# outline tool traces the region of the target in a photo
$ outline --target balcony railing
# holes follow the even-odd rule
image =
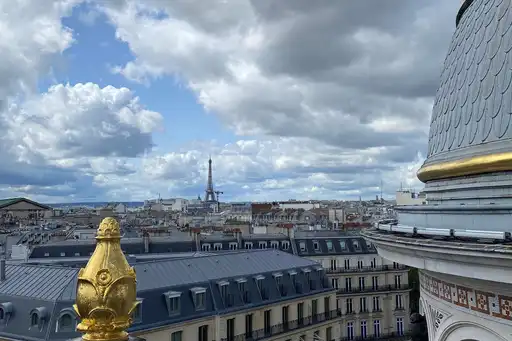
[[[410,290],[414,287],[413,286],[412,284],[408,284],[404,285],[397,286],[393,285],[387,285],[375,287],[369,286],[361,288],[357,287],[351,288],[350,289],[344,288],[339,288],[337,291],[338,294],[355,294],[359,293],[378,292],[397,291]]]
[[[400,265],[396,266],[388,265],[384,265],[380,266],[376,266],[374,267],[368,266],[360,267],[352,268],[354,267],[348,268],[343,268],[343,267],[332,269],[334,268],[327,268],[326,267],[325,272],[329,274],[348,273],[372,272],[387,271],[406,270],[409,268],[405,265]]]
[[[338,310],[333,310],[325,313],[321,313],[295,320],[271,326],[258,330],[221,339],[221,341],[256,341],[297,330],[338,318],[342,315]]]
[[[399,341],[410,340],[410,333],[404,333],[400,334],[395,332],[391,333],[385,334],[382,333],[377,336],[378,335],[367,335],[366,337],[360,336],[355,336],[351,338],[349,337],[343,337],[338,340],[341,341],[381,341],[385,340],[390,341]]]

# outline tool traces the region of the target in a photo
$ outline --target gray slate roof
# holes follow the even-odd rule
[[[464,13],[454,34],[444,65],[441,77],[441,82],[436,95],[430,128],[427,164],[455,159],[504,151],[509,151],[512,135],[511,119],[512,105],[512,29],[512,6],[510,1],[496,0],[474,0]]]

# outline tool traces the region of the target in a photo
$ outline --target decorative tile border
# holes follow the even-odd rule
[[[467,309],[491,316],[500,318],[512,321],[512,297],[495,294],[457,285],[443,281],[420,272],[420,285],[422,289],[430,294],[439,298],[445,301]]]

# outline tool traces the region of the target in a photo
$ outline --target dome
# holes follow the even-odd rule
[[[475,0],[466,2],[459,11],[457,26],[442,71],[440,84],[435,99],[430,128],[427,159],[418,173],[418,178],[425,182],[432,180],[461,176],[512,170],[512,129],[511,125],[512,105],[512,15],[511,2],[503,0]]]

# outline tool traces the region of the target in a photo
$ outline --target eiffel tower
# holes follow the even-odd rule
[[[211,155],[208,162],[209,163],[208,174],[208,180],[207,187],[205,193],[205,202],[217,202],[215,192],[213,187],[212,172],[212,162]]]

